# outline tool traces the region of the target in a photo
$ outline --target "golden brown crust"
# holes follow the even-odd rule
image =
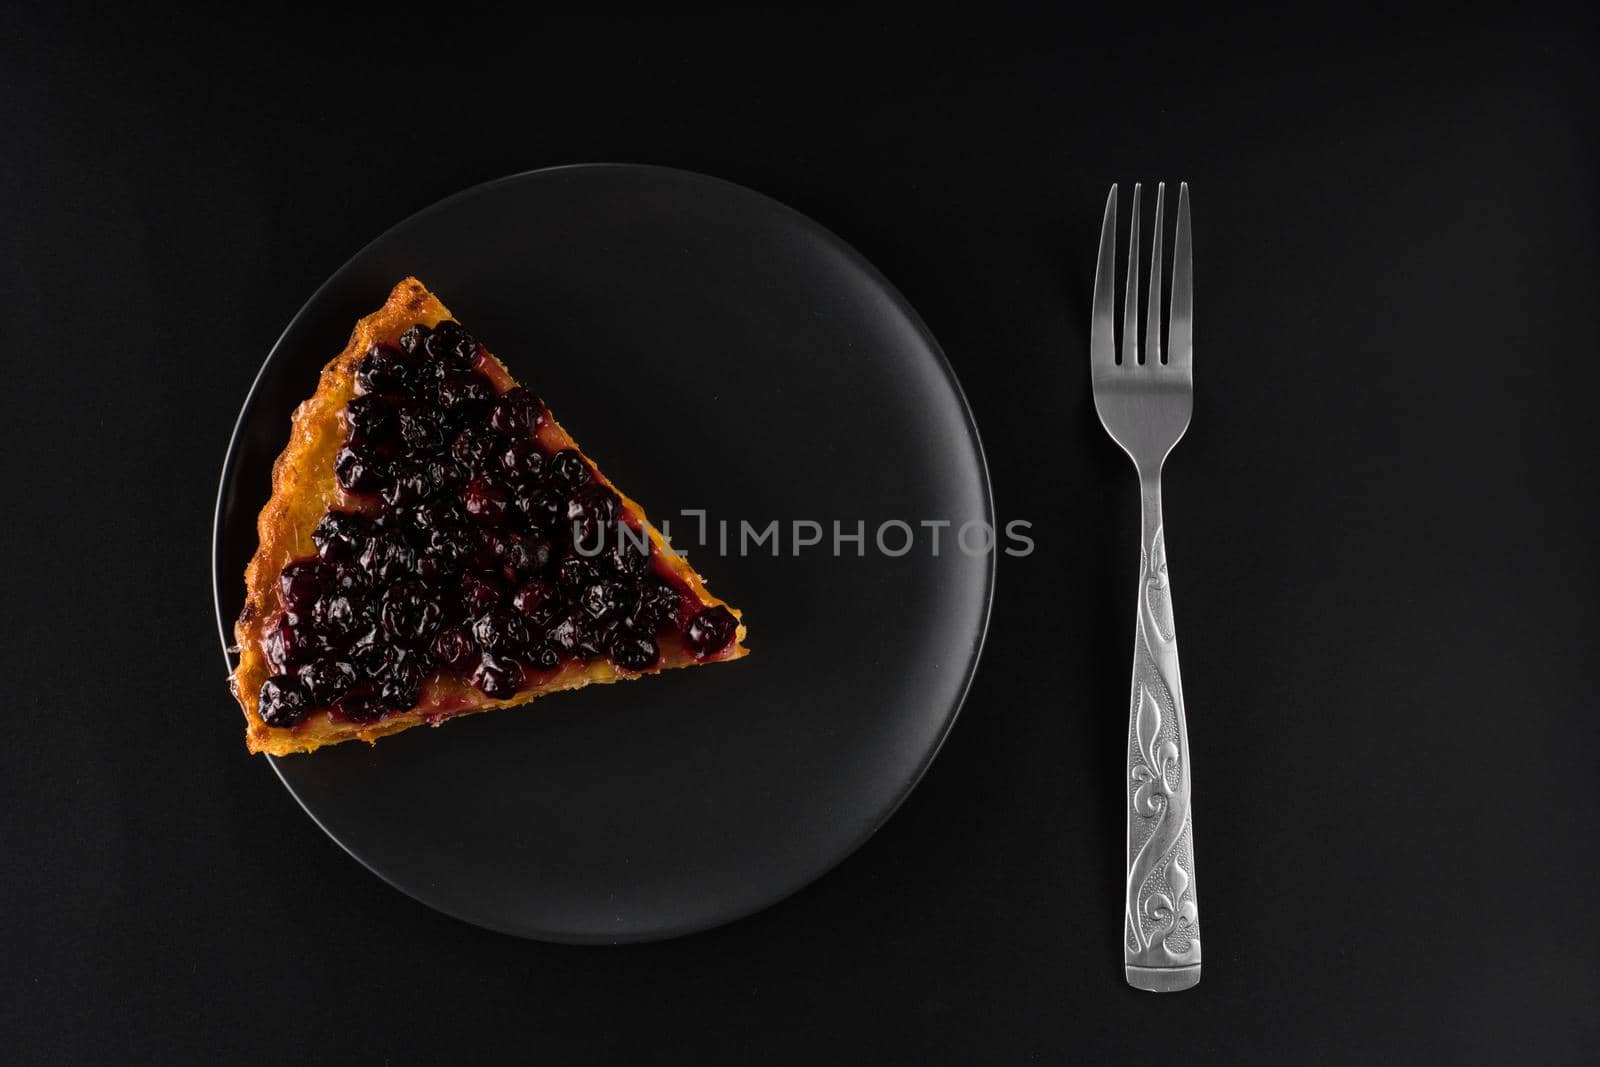
[[[373,342],[393,343],[413,324],[432,326],[453,316],[416,278],[407,278],[397,285],[381,308],[358,322],[345,349],[323,368],[316,392],[293,412],[289,442],[274,464],[271,496],[258,518],[259,547],[245,571],[246,601],[234,628],[240,659],[229,683],[247,720],[247,745],[251,752],[284,755],[355,739],[370,741],[425,723],[435,725],[465,714],[526,703],[546,693],[638,677],[603,660],[566,665],[535,686],[507,700],[492,700],[458,682],[430,678],[417,708],[365,725],[335,721],[325,712],[315,713],[294,729],[272,728],[259,719],[256,706],[260,687],[271,673],[261,644],[266,628],[282,610],[277,578],[285,562],[315,552],[310,533],[330,507],[370,511],[370,504],[345,494],[333,475],[333,459],[345,436],[340,414],[354,394],[356,368]],[[705,606],[722,605],[683,557],[669,554],[660,535],[637,504],[596,471],[600,480],[618,493],[625,512],[647,530],[660,560]],[[741,621],[731,647],[712,657],[698,658],[673,639],[663,640],[661,665],[647,672],[743,657],[746,629]],[[549,450],[579,447],[551,415],[537,435]],[[503,364],[490,355],[485,369],[502,391],[515,383]]]

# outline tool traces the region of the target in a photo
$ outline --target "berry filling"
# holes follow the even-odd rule
[[[394,344],[373,344],[356,371],[357,394],[342,412],[346,437],[333,462],[336,482],[357,501],[325,515],[310,535],[317,554],[285,564],[278,585],[284,610],[267,628],[263,649],[274,673],[262,686],[257,709],[266,725],[292,729],[320,709],[341,721],[364,724],[417,707],[432,683],[474,687],[489,698],[508,699],[571,664],[606,659],[623,672],[648,671],[660,664],[664,639],[702,659],[724,651],[734,638],[738,620],[723,606],[692,612],[698,602],[656,561],[653,544],[628,524],[619,499],[576,449],[547,452],[537,437],[549,414],[539,397],[519,385],[501,393],[481,370],[482,347],[454,321],[412,327]]]

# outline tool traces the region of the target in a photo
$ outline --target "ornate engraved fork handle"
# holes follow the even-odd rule
[[[1124,941],[1127,980],[1134,987],[1155,992],[1189,988],[1200,980],[1201,963],[1191,809],[1191,774],[1182,689],[1164,543],[1159,474],[1141,473],[1142,528],[1141,557],[1130,709],[1127,792],[1127,872]]]

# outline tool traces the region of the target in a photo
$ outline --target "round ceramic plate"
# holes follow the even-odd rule
[[[271,351],[245,403],[224,465],[214,536],[216,607],[227,647],[273,459],[285,443],[291,409],[315,389],[319,369],[402,276],[415,274],[554,411],[610,478],[661,523],[718,595],[744,610],[750,657],[542,699],[521,707],[271,762],[282,781],[321,829],[380,877],[435,909],[494,930],[546,940],[601,943],[669,938],[743,917],[805,886],[861,845],[896,809],[926,770],[953,723],[980,657],[995,571],[982,527],[993,525],[987,474],[971,414],[941,350],[907,302],[859,255],[818,224],[751,190],[703,176],[655,167],[598,165],[534,171],[472,188],[406,219],[361,251],[310,298]]]

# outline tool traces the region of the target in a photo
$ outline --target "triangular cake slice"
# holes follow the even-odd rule
[[[441,302],[413,277],[395,287],[384,306],[358,323],[347,347],[323,369],[316,393],[294,411],[289,443],[274,464],[271,497],[259,516],[259,546],[246,571],[247,600],[235,628],[239,659],[230,684],[247,719],[248,749],[283,756],[353,739],[371,741],[412,727],[526,702],[550,692],[745,656],[740,613],[713,596],[685,559],[671,553],[640,507],[611,484],[538,398],[456,322]]]

